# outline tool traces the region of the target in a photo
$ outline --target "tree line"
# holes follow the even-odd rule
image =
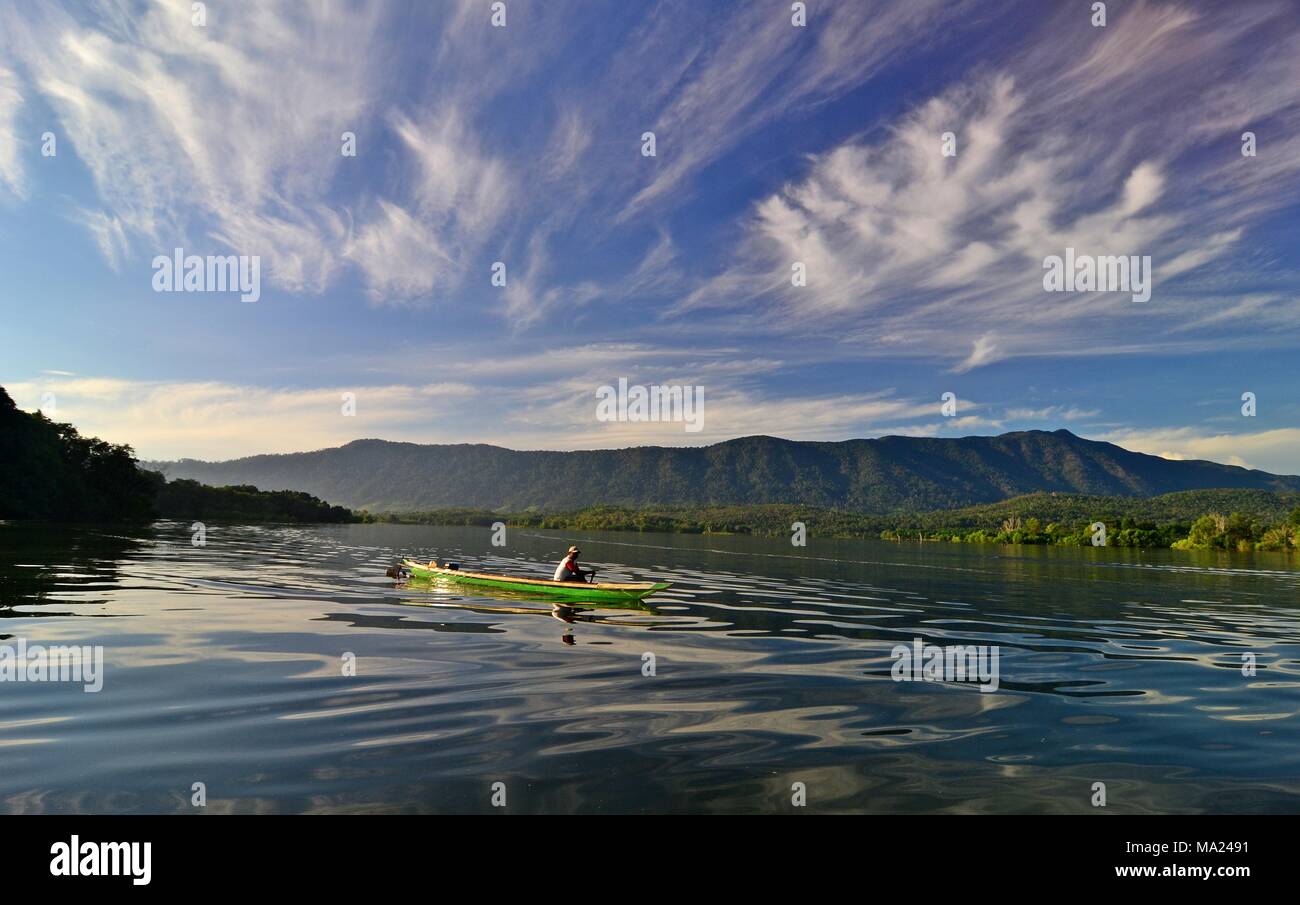
[[[367,522],[489,527],[499,521],[511,527],[559,530],[726,534],[789,538],[796,523],[803,523],[808,536],[972,543],[1092,545],[1094,523],[1105,524],[1107,546],[1245,550],[1294,550],[1300,542],[1300,493],[1229,489],[1186,491],[1150,498],[1093,497],[1071,494],[1033,494],[994,504],[920,513],[880,515],[801,507],[786,504],[647,508],[601,506],[560,513],[497,511],[462,507],[413,512],[358,513]],[[1036,508],[1044,517],[1028,514]],[[1219,516],[1217,508],[1233,513]]]
[[[189,480],[167,481],[162,474],[140,468],[132,447],[82,435],[70,424],[54,422],[42,414],[20,411],[4,388],[0,386],[0,520],[32,520],[70,522],[145,522],[157,518],[309,522],[341,522],[358,520],[350,510],[328,504],[308,494],[294,491],[265,492],[251,486],[211,487]]]

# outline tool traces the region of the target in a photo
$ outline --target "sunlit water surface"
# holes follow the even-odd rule
[[[13,813],[194,811],[195,783],[203,783],[207,812],[491,812],[494,783],[503,783],[509,812],[791,812],[793,784],[804,783],[809,812],[1096,812],[1094,784],[1105,783],[1106,812],[1300,812],[1300,564],[1286,556],[811,540],[806,547],[741,537],[510,531],[507,547],[492,547],[489,529],[391,526],[209,527],[206,546],[194,547],[186,524],[161,523],[143,532],[0,525],[0,643],[101,645],[106,659],[102,692],[67,683],[0,682],[0,810]],[[546,575],[575,539],[606,580],[667,579],[675,585],[640,609],[555,608],[543,601],[394,581],[383,574],[396,556],[451,558],[483,570]],[[998,646],[1001,688],[990,694],[966,684],[893,681],[891,648],[919,637],[928,643]],[[1255,675],[1243,675],[1243,654],[1254,654]]]

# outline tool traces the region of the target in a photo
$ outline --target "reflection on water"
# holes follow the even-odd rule
[[[511,533],[509,548],[492,548],[489,530],[390,526],[212,527],[205,548],[192,547],[186,524],[164,523],[140,532],[0,525],[0,644],[102,644],[107,670],[102,693],[85,695],[78,684],[0,682],[0,811],[189,811],[192,784],[204,782],[210,811],[488,811],[492,782],[507,782],[509,811],[781,812],[790,810],[791,783],[804,782],[812,810],[880,812],[1088,812],[1094,782],[1106,782],[1108,810],[1119,812],[1300,811],[1300,570],[1284,556],[811,540],[805,549],[765,540],[671,535]],[[546,575],[574,539],[607,581],[668,580],[675,586],[640,605],[576,605],[384,577],[399,556],[453,558],[481,570]],[[1000,648],[1001,686],[993,695],[950,684],[893,682],[890,650],[919,637],[929,643],[995,645]],[[1242,675],[1242,654],[1254,656],[1256,675]]]

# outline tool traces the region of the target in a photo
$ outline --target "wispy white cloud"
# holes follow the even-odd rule
[[[17,129],[17,118],[23,99],[17,78],[11,69],[0,64],[0,187],[6,188],[10,193],[21,198],[26,196],[25,170],[22,164],[19,150],[25,143],[20,140]]]
[[[111,266],[120,266],[134,248],[144,260],[176,246],[217,243],[234,252],[262,256],[268,281],[289,293],[318,293],[336,283],[350,265],[357,269],[373,301],[408,300],[456,290],[475,273],[485,250],[502,259],[530,242],[518,221],[562,214],[565,222],[580,217],[573,184],[586,180],[582,163],[594,140],[585,104],[563,105],[544,148],[532,147],[532,134],[487,140],[494,105],[572,39],[572,10],[512,8],[510,30],[489,28],[487,7],[468,0],[424,14],[373,2],[340,4],[278,0],[232,7],[209,7],[206,27],[193,26],[189,4],[157,1],[128,11],[112,2],[84,7],[56,3],[0,10],[0,43],[27,76],[27,84],[57,113],[60,139],[89,170],[98,198],[75,213]],[[553,286],[539,246],[527,297],[503,308],[508,317],[527,323],[563,288]],[[6,134],[21,94],[18,78],[0,69],[0,135]],[[21,191],[21,171],[8,140],[0,145],[0,184]],[[355,135],[357,157],[341,154],[343,132]]]
[[[1154,346],[1218,310],[1221,300],[1185,291],[1175,278],[1247,270],[1233,257],[1261,217],[1287,203],[1277,186],[1300,184],[1300,157],[1267,163],[1272,182],[1246,176],[1257,163],[1236,153],[1237,134],[1207,131],[1179,99],[1219,84],[1211,61],[1234,66],[1235,99],[1273,121],[1270,137],[1284,153],[1300,133],[1300,90],[1279,91],[1266,82],[1280,75],[1277,63],[1243,54],[1239,42],[1251,28],[1225,28],[1179,4],[1138,2],[1104,29],[1089,29],[1085,17],[1057,15],[1026,57],[957,84],[911,110],[879,138],[852,141],[813,157],[804,174],[755,204],[734,261],[672,308],[684,317],[715,309],[759,332],[794,334],[838,325],[845,340],[894,353],[948,359],[960,373],[1009,357],[1119,349],[1139,329]],[[1080,254],[1151,255],[1156,274],[1155,297],[1148,305],[1133,305],[1128,295],[1048,294],[1042,289],[1042,260],[1071,246]],[[1252,29],[1273,28],[1292,41],[1298,26],[1278,5],[1248,14]],[[1065,35],[1077,39],[1084,56],[1062,71],[1059,49]],[[1300,319],[1289,307],[1273,306],[1271,326],[1300,331]],[[1212,337],[1215,344],[1261,341],[1256,330]],[[943,157],[941,135],[955,133],[957,156]],[[807,268],[806,287],[789,278],[795,261]],[[1252,309],[1240,309],[1236,328],[1253,326]],[[1257,85],[1265,96],[1253,102],[1242,85]],[[1106,129],[1090,130],[1080,124],[1106,122]]]
[[[788,8],[740,2],[725,13],[686,3],[627,10],[593,25],[581,3],[512,4],[509,29],[492,29],[478,0],[405,11],[379,3],[268,2],[210,9],[207,28],[192,26],[188,3],[12,4],[0,11],[0,140],[21,105],[49,104],[62,141],[88,169],[97,195],[70,208],[112,267],[183,244],[215,244],[265,258],[267,280],[287,292],[317,293],[357,274],[373,301],[433,298],[500,314],[515,332],[547,327],[560,312],[680,298],[673,313],[691,325],[721,311],[728,329],[769,338],[812,337],[826,356],[850,347],[937,360],[939,367],[960,374],[1023,355],[1107,353],[1272,341],[1300,330],[1300,309],[1272,287],[1255,285],[1251,302],[1232,298],[1259,219],[1289,203],[1300,175],[1300,31],[1284,2],[1252,4],[1224,18],[1185,0],[1123,4],[1103,30],[1064,7],[1027,20],[1024,30],[986,42],[977,35],[1002,6],[934,1],[813,4],[807,29],[791,26]],[[1155,299],[1144,308],[1117,296],[1045,295],[1041,288],[1041,259],[1066,247],[1152,255],[1158,273]],[[976,69],[961,60],[909,85],[909,110],[872,102],[852,138],[803,138],[799,128],[913,54],[960,43],[980,39]],[[776,137],[762,170],[786,174],[787,184],[756,199],[742,223],[690,223],[678,215],[717,163]],[[21,191],[27,177],[11,142],[0,141],[0,190]],[[1261,156],[1242,159],[1235,142],[1244,128],[1260,130]],[[657,131],[661,156],[648,161],[635,152],[641,130]],[[719,268],[707,259],[735,230],[745,235]],[[489,263],[508,263],[507,291],[488,287]],[[338,153],[344,130],[358,134],[359,158]],[[957,135],[958,156],[943,158],[939,135]],[[808,286],[791,286],[792,262],[807,266]],[[593,38],[612,36],[607,55],[595,52]],[[1277,52],[1257,53],[1264,35]]]
[[[1005,413],[1006,419],[1012,421],[1047,421],[1055,423],[1061,421],[1073,421],[1097,418],[1102,412],[1098,409],[1086,409],[1071,405],[1052,405],[1038,408],[1010,408]]]
[[[382,200],[377,203],[378,210],[366,224],[359,228],[344,253],[359,265],[366,276],[371,297],[377,300],[394,298],[407,299],[428,295],[439,282],[448,283],[451,274],[460,275],[455,263],[443,247],[434,229],[398,205]]]
[[[0,15],[6,51],[21,63],[31,82],[57,114],[61,150],[74,152],[91,173],[104,213],[82,219],[110,261],[121,259],[123,241],[143,243],[147,259],[164,247],[215,240],[241,253],[265,256],[271,280],[290,291],[316,291],[335,275],[343,232],[340,216],[322,201],[339,163],[340,132],[367,123],[375,55],[368,52],[379,18],[373,10],[357,5],[258,3],[232,10],[210,6],[208,27],[194,27],[189,4],[155,3],[126,14],[111,4],[65,11],[57,5],[10,7]]]
[[[1000,357],[994,334],[989,333],[979,337],[972,343],[972,350],[969,356],[953,368],[954,373],[963,373],[990,363]]]
[[[824,102],[864,82],[932,29],[963,23],[968,4],[915,0],[884,6],[854,3],[822,4],[812,11],[809,27],[793,27],[789,10],[754,3],[728,16],[725,29],[699,30],[688,42],[689,53],[682,54],[681,35],[647,28],[630,60],[660,59],[685,60],[682,66],[665,65],[659,88],[663,101],[652,124],[664,152],[663,162],[622,211],[626,217],[681,187],[684,182],[740,142],[773,121]],[[652,99],[656,92],[653,84],[647,89]]]
[[[546,148],[541,155],[541,168],[544,179],[553,180],[572,175],[594,142],[591,127],[579,110],[569,109],[560,114]]]
[[[102,211],[92,210],[80,210],[77,216],[80,222],[88,229],[105,260],[113,270],[118,270],[123,258],[128,252],[129,244],[122,221],[116,217]]]
[[[459,112],[452,109],[430,116],[420,125],[403,114],[394,114],[391,125],[413,162],[414,182],[402,204],[386,200],[378,201],[378,214],[360,226],[344,254],[361,268],[375,300],[427,295],[436,287],[455,287],[464,278],[467,265],[505,209],[511,192],[505,164],[481,151]]]

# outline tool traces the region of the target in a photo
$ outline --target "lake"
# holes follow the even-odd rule
[[[205,547],[192,546],[189,524],[163,522],[145,530],[0,525],[0,647],[70,645],[102,646],[102,689],[92,693],[76,682],[0,681],[0,810],[10,813],[152,812],[492,812],[494,794],[514,813],[799,812],[876,813],[1090,813],[1104,783],[1105,811],[1121,813],[1300,812],[1300,564],[1286,556],[810,539],[806,545],[743,537],[511,530],[499,548],[486,528],[361,525],[289,527],[208,526]],[[571,541],[605,580],[666,579],[675,585],[638,608],[556,608],[543,601],[386,578],[383,571],[398,557],[456,559],[464,568],[548,575]],[[895,681],[893,650],[918,638],[933,645],[977,645],[998,651],[998,690],[985,693],[970,681]]]

